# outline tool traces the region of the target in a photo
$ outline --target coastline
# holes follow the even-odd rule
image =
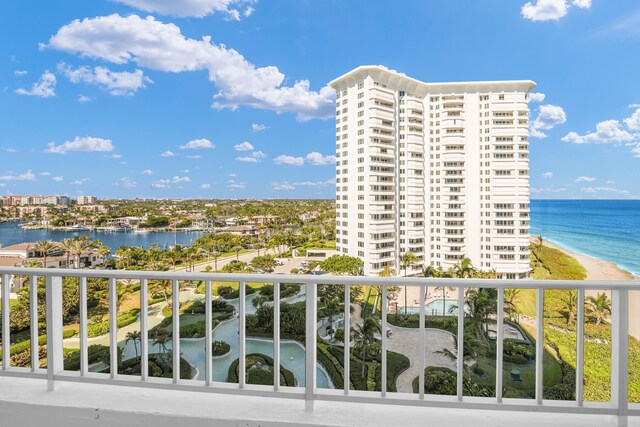
[[[587,275],[586,280],[636,280],[640,281],[640,277],[636,276],[629,272],[622,269],[614,263],[606,261],[593,257],[573,252],[546,240],[542,240],[544,245],[558,250],[569,256],[574,258],[585,268]],[[629,334],[635,338],[640,340],[640,311],[632,308],[629,312]],[[629,294],[629,306],[635,308],[640,307],[640,291],[631,291]],[[595,296],[596,292],[591,291],[586,294]],[[537,242],[537,238],[532,236],[531,242]],[[610,296],[610,291],[605,292]]]
[[[621,268],[613,262],[606,261],[590,256],[570,251],[557,244],[551,242],[545,239],[543,234],[543,245],[559,250],[565,254],[576,259],[585,269],[587,274],[586,280],[640,280],[640,277],[635,276],[631,273]],[[537,237],[531,236],[531,243],[537,242]]]

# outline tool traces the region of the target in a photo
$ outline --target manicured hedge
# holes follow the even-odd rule
[[[247,372],[246,377],[247,383],[252,384],[269,385],[273,385],[273,370],[274,362],[272,358],[263,354],[257,353],[246,354],[245,364]],[[280,369],[280,385],[293,387],[296,383],[293,373],[285,368],[281,364]],[[236,383],[239,381],[238,377],[239,359],[235,359],[230,366],[228,372],[227,382]],[[268,366],[270,370],[264,370],[257,368],[249,369],[258,362],[261,362],[263,366]]]
[[[104,335],[109,333],[109,320],[107,320],[100,322],[89,324],[87,327],[87,334],[89,338],[92,338]],[[117,327],[120,328],[130,325],[138,320],[139,309],[133,309],[126,312],[122,313],[117,316]]]
[[[240,292],[239,287],[234,289],[234,287],[230,286],[223,286],[218,289],[218,295],[224,299],[231,300],[239,298],[239,294]],[[256,292],[257,290],[250,286],[245,286],[245,295],[250,295]]]
[[[154,353],[149,355],[148,361],[149,371],[149,376],[152,377],[173,378],[173,370],[172,357],[170,354]],[[139,356],[122,362],[119,367],[118,372],[123,375],[132,375],[137,376],[141,374],[141,357]],[[191,379],[192,377],[193,367],[184,358],[180,358],[180,379]]]
[[[226,342],[217,340],[212,342],[212,355],[215,356],[221,356],[226,354],[230,352],[230,345]]]

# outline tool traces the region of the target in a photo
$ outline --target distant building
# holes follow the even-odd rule
[[[95,205],[97,202],[97,198],[94,196],[78,196],[77,199],[77,204],[80,205]]]

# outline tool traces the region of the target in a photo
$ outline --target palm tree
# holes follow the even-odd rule
[[[477,366],[479,357],[483,355],[487,352],[487,346],[472,333],[465,331],[463,338],[463,363],[475,360]],[[458,358],[458,342],[457,335],[454,339],[454,351],[447,348],[433,352],[443,356],[453,362],[456,362]]]
[[[375,333],[381,333],[381,326],[378,318],[370,315],[365,315],[362,319],[362,323],[355,326],[354,331],[355,339],[362,351],[362,378],[365,378],[366,358],[366,352],[367,348],[375,339]],[[344,334],[348,333],[346,330]]]
[[[128,332],[126,335],[125,341],[125,345],[129,343],[127,342],[133,341],[136,358],[138,357],[138,351],[137,342],[141,341],[141,332],[136,330],[134,331]]]
[[[234,251],[236,255],[236,261],[239,261],[239,253],[245,248],[241,247],[243,246],[237,245],[232,248],[233,253]]]
[[[212,251],[211,255],[214,259],[215,270],[217,271],[218,269],[217,265],[218,259],[222,254],[222,252],[218,250],[213,250],[215,251]]]
[[[516,304],[521,293],[521,289],[506,289],[504,292],[504,303],[509,315],[509,319],[512,320],[512,313],[518,313],[518,309]]]
[[[612,304],[611,300],[607,297],[606,293],[598,293],[596,297],[591,296],[587,297],[587,311],[589,316],[595,319],[597,325],[601,324],[603,320],[610,316],[612,312]]]
[[[158,345],[163,355],[167,354],[168,352],[166,345],[171,338],[168,332],[164,330],[160,332],[156,333],[153,339],[153,343],[154,345]]]
[[[473,277],[476,270],[472,265],[471,259],[464,257],[459,264],[454,265],[454,270],[456,277],[461,278],[468,278]]]
[[[41,253],[43,257],[43,263],[42,267],[47,269],[47,258],[49,253],[54,251],[59,248],[58,244],[50,240],[38,241],[34,246],[35,250]]]
[[[80,268],[80,263],[81,255],[88,250],[93,247],[93,243],[87,238],[74,238],[72,241],[72,247],[71,245],[72,253],[76,258],[76,262],[75,269]]]
[[[404,271],[404,276],[407,277],[407,268],[414,266],[418,262],[418,258],[413,252],[409,251],[407,253],[400,255],[400,264]],[[408,303],[407,288],[405,285],[404,290],[404,296],[405,302],[404,306],[405,312],[405,318],[407,315]]]
[[[66,268],[69,268],[71,254],[73,253],[74,247],[75,244],[73,239],[63,239],[58,245],[59,249],[63,251],[66,256]]]
[[[577,312],[577,292],[574,290],[563,290],[560,297],[560,301],[562,305],[561,308],[567,315],[567,324],[570,325],[574,323]]]
[[[175,271],[177,262],[179,262],[182,258],[181,254],[180,253],[175,251],[176,250],[170,250],[172,251],[167,251],[165,255],[166,260],[170,262],[174,271]]]
[[[384,267],[379,273],[379,277],[392,277],[396,275],[395,269],[394,269],[388,264],[384,266]],[[380,298],[380,304],[382,307],[383,302],[381,297],[382,293],[382,287],[380,286],[375,286],[376,292],[377,292],[376,299]],[[374,306],[374,312],[377,307],[377,303]]]

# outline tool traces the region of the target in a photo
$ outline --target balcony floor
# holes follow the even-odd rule
[[[305,411],[304,402],[298,400],[162,390],[133,387],[62,382],[56,382],[56,391],[47,393],[45,380],[2,377],[0,384],[0,426],[48,426],[81,427],[97,425],[122,426],[186,427],[195,426],[371,426],[426,426],[451,427],[460,425],[537,427],[542,426],[616,426],[615,420],[612,416],[579,415],[460,409],[456,410],[435,408],[327,402],[316,402],[314,412]],[[630,417],[628,426],[640,426],[640,419]]]

